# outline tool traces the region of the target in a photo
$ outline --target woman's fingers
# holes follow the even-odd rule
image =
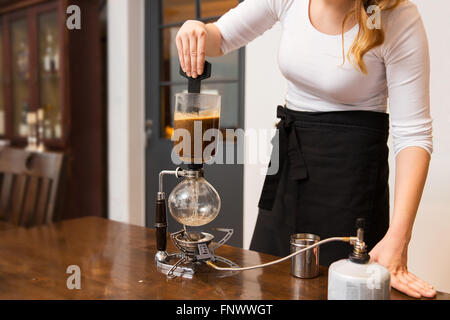
[[[402,278],[408,282],[408,284],[413,284],[419,288],[421,292],[422,291],[426,291],[430,289],[426,287],[422,284],[416,280],[412,278],[409,274],[410,273],[405,273],[403,277],[405,278]]]
[[[190,60],[191,64],[190,67],[192,77],[195,78],[197,77],[197,34],[195,30],[192,30],[189,35],[189,40],[190,56]]]
[[[181,67],[184,72],[185,70],[185,66],[183,50],[183,46],[181,38],[181,36],[177,35],[176,40],[176,45],[178,53],[180,64]]]
[[[185,73],[189,76],[191,76],[191,66],[190,51],[189,38],[185,35],[182,36],[183,54],[185,66]]]
[[[200,75],[204,72],[203,71],[205,60],[205,55],[206,37],[206,33],[204,30],[200,30],[198,35],[197,52],[197,74]]]
[[[410,272],[408,272],[408,275],[419,282],[426,287],[431,288],[429,289],[434,289],[434,287],[423,280],[417,277],[417,276]]]
[[[408,276],[407,278],[407,273],[403,273],[403,272],[398,275],[398,276],[401,282],[405,284],[417,292],[422,296],[426,292],[423,287],[420,286],[416,281],[412,281]]]
[[[400,272],[396,275],[396,279],[400,281],[403,285],[407,286],[411,289],[413,290],[421,296],[427,297],[430,298],[434,297],[436,293],[434,290],[424,286],[424,285],[415,279],[411,277],[408,271],[404,271],[406,272]]]
[[[436,291],[434,289],[424,285],[425,284],[426,284],[423,280],[419,281],[420,279],[412,277],[412,273],[406,272],[404,276],[408,282],[410,286],[413,286],[418,288],[417,290],[419,291],[421,295],[428,298],[432,298],[436,295]]]
[[[400,291],[408,295],[409,296],[416,298],[420,298],[421,296],[421,294],[416,290],[412,288],[403,282],[398,278],[398,275],[396,275],[391,278],[391,286]]]
[[[188,20],[183,25],[178,32],[176,39],[176,43],[181,67],[187,76],[195,78],[199,75],[203,73],[203,69],[205,60],[206,48],[206,33],[207,35],[205,24],[201,22],[193,20]]]

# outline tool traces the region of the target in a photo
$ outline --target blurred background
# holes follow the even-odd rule
[[[84,216],[98,216],[153,228],[153,212],[159,170],[175,168],[170,160],[173,100],[173,95],[185,89],[186,83],[178,74],[179,63],[174,40],[177,31],[184,21],[190,18],[212,23],[240,1],[234,0],[0,0],[0,148],[23,149],[27,153],[58,154],[63,156],[65,165],[48,167],[59,173],[57,196],[46,199],[54,205],[54,218],[68,219]],[[441,291],[450,292],[450,241],[448,235],[450,228],[450,96],[448,75],[450,71],[450,21],[446,15],[450,8],[447,0],[414,0],[422,15],[429,39],[432,71],[431,84],[431,103],[434,122],[434,150],[428,180],[416,221],[409,254],[409,269],[434,285]],[[278,69],[277,51],[281,28],[278,24],[247,46],[223,57],[207,59],[213,64],[212,78],[205,82],[203,90],[222,95],[221,129],[266,129],[274,127],[276,105],[285,103],[286,83]],[[257,216],[257,205],[264,177],[260,172],[265,165],[217,165],[207,168],[207,178],[219,191],[223,204],[221,212],[211,226],[235,228],[231,245],[248,248]],[[17,194],[22,197],[32,184],[20,178],[2,181],[0,207],[8,196]],[[66,23],[71,14],[66,11],[71,4],[80,7],[81,29],[68,30]],[[391,153],[391,200],[394,182],[395,162]],[[231,138],[223,143],[228,148],[240,151]],[[167,193],[177,181],[167,180]],[[180,227],[170,219],[170,232]],[[17,223],[32,224],[19,217]],[[44,180],[35,182],[42,186]]]

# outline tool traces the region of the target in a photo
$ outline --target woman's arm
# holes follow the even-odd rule
[[[272,27],[283,15],[286,9],[292,4],[294,0],[247,0],[242,2],[236,7],[230,10],[215,23],[205,25],[205,24],[199,21],[191,20],[186,21],[180,29],[176,38],[176,42],[181,68],[190,76],[195,77],[203,72],[203,67],[206,56],[220,56],[245,45]]]
[[[413,225],[426,179],[429,165],[430,157],[429,153],[422,148],[418,147],[408,147],[399,152],[396,159],[396,174],[395,185],[394,208],[393,215],[389,229],[385,236],[370,253],[372,259],[388,268],[391,274],[391,285],[395,288],[413,297],[433,297],[436,293],[432,286],[417,277],[407,270],[407,252],[412,233]]]
[[[384,19],[386,23],[385,28],[386,37],[385,42],[380,49],[386,66],[386,75],[389,94],[389,109],[391,118],[393,142],[396,159],[396,179],[393,217],[388,231],[384,238],[379,242],[371,252],[372,259],[387,267],[391,272],[391,282],[393,287],[405,293],[414,297],[426,296],[431,297],[435,295],[435,291],[429,285],[412,274],[407,269],[407,251],[412,232],[414,221],[421,197],[427,174],[430,157],[433,149],[432,136],[432,119],[430,115],[430,63],[427,39],[424,26],[417,8],[412,2],[405,2],[395,9]]]
[[[417,147],[409,147],[399,152],[396,158],[396,171],[393,218],[392,216],[389,230],[408,243],[412,233],[413,225],[420,201],[427,176],[430,159],[430,155],[423,148]]]

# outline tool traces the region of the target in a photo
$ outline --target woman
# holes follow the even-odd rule
[[[197,21],[187,21],[180,29],[176,39],[181,66],[188,75],[195,77],[203,72],[202,68],[205,56],[220,56],[247,44],[280,21],[282,29],[278,60],[281,71],[289,83],[285,107],[278,107],[279,149],[280,169],[276,175],[267,176],[259,204],[260,210],[251,245],[251,249],[279,255],[287,254],[290,233],[306,231],[317,234],[322,238],[353,234],[355,218],[362,217],[366,219],[366,241],[370,249],[371,259],[387,267],[391,273],[391,282],[393,287],[413,297],[433,297],[436,293],[433,287],[407,270],[407,251],[416,214],[426,178],[432,149],[432,122],[429,110],[429,60],[427,40],[422,21],[415,5],[406,0],[246,0],[227,13],[215,23],[207,24]],[[389,118],[386,112],[388,95],[396,161],[396,179],[393,215],[389,225],[388,156],[387,140],[389,128]],[[349,249],[347,244],[330,244],[321,248],[321,263],[327,265],[336,260],[347,256]],[[382,20],[377,28],[377,18]]]

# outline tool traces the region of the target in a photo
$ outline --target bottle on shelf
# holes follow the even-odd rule
[[[58,50],[54,50],[53,38],[52,34],[48,31],[46,38],[46,44],[45,53],[43,57],[43,63],[44,71],[47,73],[55,73],[58,71],[59,67],[59,59]]]
[[[54,134],[56,139],[60,139],[62,135],[61,124],[61,112],[58,112],[58,114],[56,118],[56,120],[54,124]]]
[[[36,151],[38,150],[37,143],[37,132],[36,127],[37,121],[36,112],[28,112],[27,117],[27,126],[28,130],[27,137],[27,143],[26,150],[32,151]]]
[[[20,136],[26,136],[28,133],[28,128],[27,130],[28,122],[28,118],[29,106],[28,101],[24,101],[22,109],[21,118],[21,122],[20,120],[19,125],[18,132]]]
[[[4,135],[3,134],[5,133],[5,117],[4,110],[0,109],[0,134]]]
[[[24,40],[22,40],[19,45],[19,49],[17,55],[17,59],[16,63],[17,65],[18,77],[23,80],[27,80],[29,77],[29,53],[28,48]]]
[[[44,142],[44,110],[43,108],[39,108],[37,112],[37,140],[38,144],[37,147],[37,151],[42,152],[44,152],[46,150]]]
[[[53,108],[51,104],[47,104],[44,110],[45,117],[43,126],[44,128],[44,135],[45,139],[51,139],[54,137],[53,126],[52,122],[50,118],[52,114],[52,110]]]

